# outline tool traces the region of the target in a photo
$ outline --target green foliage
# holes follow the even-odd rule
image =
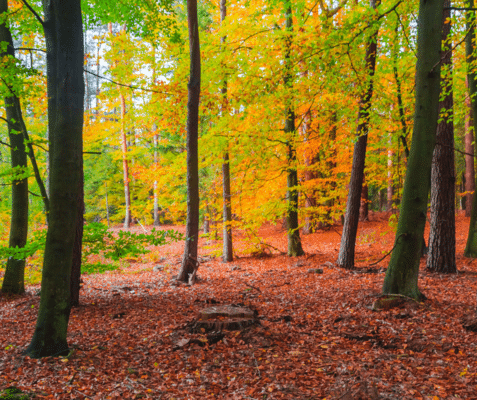
[[[116,236],[108,230],[107,226],[101,223],[92,223],[84,226],[83,241],[83,253],[85,257],[92,254],[101,254],[105,257],[116,261],[127,256],[135,256],[149,252],[145,246],[150,245],[158,246],[166,244],[168,240],[173,241],[182,240],[183,235],[173,230],[160,230],[152,229],[150,234],[138,234],[127,231],[119,231]]]
[[[107,264],[99,263],[101,262],[97,262],[95,263],[83,263],[82,266],[82,274],[94,274],[98,273],[101,274],[107,271],[111,271],[119,269],[119,267],[118,263]]]

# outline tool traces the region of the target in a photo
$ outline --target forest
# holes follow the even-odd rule
[[[423,399],[474,398],[477,391],[476,337],[477,209],[474,132],[477,126],[477,91],[476,6],[473,0],[191,0],[181,1],[161,0],[0,0],[0,95],[4,101],[0,114],[0,400],[37,398],[54,399]]]

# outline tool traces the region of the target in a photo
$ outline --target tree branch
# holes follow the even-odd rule
[[[45,23],[44,22],[42,19],[30,5],[26,0],[22,0],[23,3],[30,11],[40,23],[43,27]]]
[[[97,74],[86,69],[82,69],[85,70],[83,71],[94,76],[105,80],[120,86],[129,88],[135,90],[139,90],[147,92],[170,95],[173,96],[178,95],[171,93],[158,91],[151,89],[144,88],[137,86],[125,84],[118,82],[106,77]]]

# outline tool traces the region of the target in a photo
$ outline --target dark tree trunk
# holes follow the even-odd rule
[[[384,281],[383,294],[401,294],[417,299],[422,296],[418,288],[418,279],[420,255],[427,211],[427,206],[431,177],[431,170],[437,125],[439,104],[440,82],[440,70],[442,18],[444,0],[421,0],[420,5],[418,23],[418,38],[417,61],[415,79],[416,83],[415,90],[416,94],[413,137],[404,186],[399,219],[394,248]]]
[[[466,206],[465,209],[465,216],[470,218],[472,207],[473,199],[475,188],[475,180],[474,151],[474,138],[473,129],[474,125],[473,118],[473,110],[470,97],[470,92],[465,101],[466,116],[465,121],[465,130],[464,128],[465,136],[464,140],[465,146],[465,179],[464,190],[466,194],[464,198]],[[470,89],[468,81],[469,76],[466,77],[466,86]]]
[[[21,121],[23,120],[19,99],[10,87],[10,93],[5,98],[5,104],[6,118],[8,122],[7,127],[10,141],[11,167],[19,174],[24,174],[27,168],[27,158],[22,131]],[[9,243],[9,247],[16,247],[23,248],[26,244],[28,229],[28,178],[14,179],[12,183],[12,201]],[[24,293],[24,279],[25,259],[19,260],[10,257],[7,261],[6,268],[2,285],[2,293],[20,294]],[[9,57],[12,62],[15,56],[12,36],[8,27],[4,23],[0,25],[0,42],[7,42],[7,48],[5,53],[0,53],[0,57]],[[0,14],[8,13],[8,0],[0,0]]]
[[[81,180],[82,140],[84,95],[83,64],[84,60],[81,9],[80,0],[43,0],[45,18],[44,27],[47,48],[48,110],[50,141],[50,216],[45,248],[39,311],[34,336],[25,353],[35,358],[65,354],[68,350],[67,331],[71,305],[70,296],[71,271],[78,218]]]
[[[476,132],[477,122],[477,84],[476,80],[477,76],[473,70],[475,67],[476,58],[473,51],[475,40],[475,12],[470,10],[467,14],[467,27],[468,33],[466,37],[466,50],[468,70],[467,74],[469,95],[472,105],[472,112],[471,112],[473,119],[474,133]],[[477,257],[477,196],[473,196],[469,231],[466,246],[464,253],[465,257]],[[474,9],[474,0],[466,0],[465,4],[467,8]],[[470,203],[466,205],[470,208]],[[473,154],[473,150],[469,153]]]
[[[199,186],[198,163],[198,134],[199,112],[200,89],[201,79],[201,67],[199,37],[197,9],[197,0],[187,0],[187,7],[188,24],[189,36],[190,62],[190,77],[188,85],[188,102],[187,106],[188,110],[187,121],[187,210],[186,239],[181,269],[177,278],[180,281],[186,282],[194,279],[198,266],[197,256],[198,252],[199,220]]]
[[[368,192],[368,187],[366,183],[364,182],[362,187],[361,194],[360,206],[359,215],[359,220],[362,221],[368,221],[369,219],[369,213]]]
[[[233,251],[232,228],[232,217],[231,194],[230,159],[228,149],[224,152],[222,168],[223,186],[223,262],[229,262],[233,261]],[[224,79],[223,85],[221,89],[222,97],[222,117],[224,118],[226,113],[228,110],[227,87],[227,80]],[[224,23],[227,13],[226,0],[221,0],[220,4],[221,22]],[[225,36],[220,39],[223,46],[226,40]]]
[[[365,60],[368,80],[365,92],[360,100],[358,118],[359,121],[357,131],[358,139],[354,148],[351,174],[347,204],[343,230],[337,264],[342,267],[348,269],[354,268],[355,247],[360,210],[361,195],[364,173],[368,131],[369,127],[369,114],[373,92],[373,78],[375,73],[377,46],[377,31],[369,39]],[[370,0],[371,8],[375,9],[379,0]]]
[[[446,94],[439,107],[441,111],[446,112],[446,117],[437,125],[436,144],[434,151],[431,174],[431,212],[430,231],[427,264],[427,269],[438,273],[457,273],[455,258],[455,184],[454,147],[453,106],[452,75],[452,50],[450,12],[451,0],[445,0],[443,22],[443,50],[442,65],[447,74],[444,78],[442,89]]]
[[[287,33],[285,47],[285,71],[284,84],[289,90],[285,118],[285,126],[284,131],[287,136],[287,161],[288,165],[287,170],[287,213],[286,217],[287,225],[288,249],[288,256],[293,257],[304,255],[304,252],[301,243],[298,219],[298,179],[296,150],[294,141],[296,133],[295,122],[295,111],[293,105],[292,94],[293,82],[290,57],[293,26],[292,10],[290,4],[285,9],[286,15],[286,31]]]

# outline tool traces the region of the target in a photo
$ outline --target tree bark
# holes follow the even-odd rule
[[[296,133],[295,120],[295,112],[292,98],[293,81],[291,67],[291,59],[290,55],[291,49],[291,34],[293,30],[292,6],[288,3],[285,10],[286,16],[286,26],[285,61],[285,71],[284,84],[289,90],[288,96],[291,98],[286,100],[285,125],[284,131],[287,136],[287,206],[287,213],[286,217],[287,227],[288,249],[288,256],[293,257],[304,255],[300,237],[298,215],[298,179],[296,150],[294,141]]]
[[[454,148],[453,103],[452,76],[452,49],[450,12],[451,0],[445,0],[444,7],[442,36],[443,48],[442,65],[447,71],[443,78],[442,90],[446,95],[439,105],[440,113],[447,114],[438,125],[436,136],[436,145],[434,150],[431,173],[431,209],[430,232],[428,247],[427,269],[438,273],[457,273],[455,258],[455,181]]]
[[[15,173],[24,174],[27,168],[27,157],[22,132],[22,127],[20,122],[23,118],[20,105],[20,100],[10,87],[10,94],[4,98],[5,104],[6,118],[8,122],[7,128],[10,142],[11,164],[12,169],[15,169]],[[15,247],[22,248],[26,245],[28,230],[28,177],[14,179],[12,183],[12,200],[9,247]],[[2,285],[2,293],[23,294],[25,290],[24,285],[24,279],[25,259],[19,260],[10,257],[7,261],[5,273]],[[11,33],[5,22],[0,25],[0,42],[7,42],[7,48],[5,53],[0,53],[0,58],[7,57],[14,59],[15,55],[13,41]],[[0,0],[0,14],[8,14],[8,0]]]
[[[155,180],[153,186],[153,195],[154,199],[153,212],[153,217],[154,221],[153,224],[155,227],[160,226],[159,211],[158,187],[158,185],[157,180]],[[158,136],[156,133],[154,136],[154,163],[155,167],[157,167],[158,161],[158,149],[157,151],[158,143]]]
[[[467,72],[469,96],[472,104],[473,130],[475,135],[477,124],[477,99],[475,98],[477,95],[477,89],[476,74],[474,71],[476,59],[474,55],[475,31],[474,25],[475,21],[475,11],[468,11],[466,16],[467,20],[466,24],[468,32],[466,39]],[[466,246],[464,253],[465,257],[477,257],[477,196],[474,195],[473,197],[469,230]],[[474,9],[474,0],[466,0],[465,4],[467,8]]]
[[[65,354],[68,352],[67,331],[71,305],[70,298],[70,281],[74,242],[76,236],[79,207],[81,177],[82,139],[84,96],[83,65],[84,59],[81,9],[80,0],[43,0],[45,20],[43,25],[47,46],[48,112],[50,139],[50,217],[45,248],[39,311],[34,335],[25,353],[35,358]]]
[[[198,251],[199,219],[199,186],[198,163],[198,133],[201,68],[197,7],[197,0],[187,0],[187,7],[188,26],[189,36],[190,62],[190,76],[188,85],[187,124],[187,208],[186,239],[181,268],[177,280],[185,282],[191,280],[195,277],[198,267],[197,255]]]
[[[343,230],[337,264],[346,269],[354,269],[355,246],[360,212],[360,203],[364,173],[366,152],[369,123],[369,114],[371,106],[371,101],[373,93],[373,78],[375,73],[377,46],[377,39],[378,29],[370,38],[367,46],[365,60],[368,81],[365,91],[360,100],[358,116],[357,141],[354,148],[352,166],[344,225]],[[379,3],[379,0],[371,0],[370,5],[374,10]]]
[[[465,199],[465,216],[470,218],[471,214],[472,206],[475,189],[475,175],[474,154],[475,150],[473,142],[474,142],[474,133],[473,110],[470,97],[470,93],[469,93],[465,100],[465,111],[466,109],[465,127],[464,131],[465,135],[464,141],[465,145],[465,180],[464,191],[466,192]],[[469,87],[468,75],[466,78],[466,86]]]
[[[131,201],[129,179],[129,168],[128,159],[127,155],[128,151],[127,139],[125,129],[125,116],[126,110],[124,94],[123,96],[122,92],[120,96],[121,102],[121,143],[122,153],[123,175],[123,180],[125,199],[125,217],[123,225],[126,229],[130,227],[131,221]]]
[[[231,191],[230,162],[230,157],[228,147],[223,156],[222,172],[223,182],[223,262],[229,262],[233,261],[232,221]],[[222,118],[224,118],[228,108],[227,87],[227,81],[225,78],[221,89],[222,97]],[[227,13],[226,0],[221,0],[220,3],[221,23],[224,23]],[[220,39],[223,46],[226,40],[225,36]]]
[[[440,51],[443,8],[444,0],[421,0],[418,21],[418,42],[416,71],[414,129],[412,142],[404,186],[400,213],[394,248],[384,281],[383,294],[400,294],[419,299],[422,295],[418,288],[418,279],[420,255],[425,224],[431,176],[431,170],[437,125],[439,104],[440,82]]]

